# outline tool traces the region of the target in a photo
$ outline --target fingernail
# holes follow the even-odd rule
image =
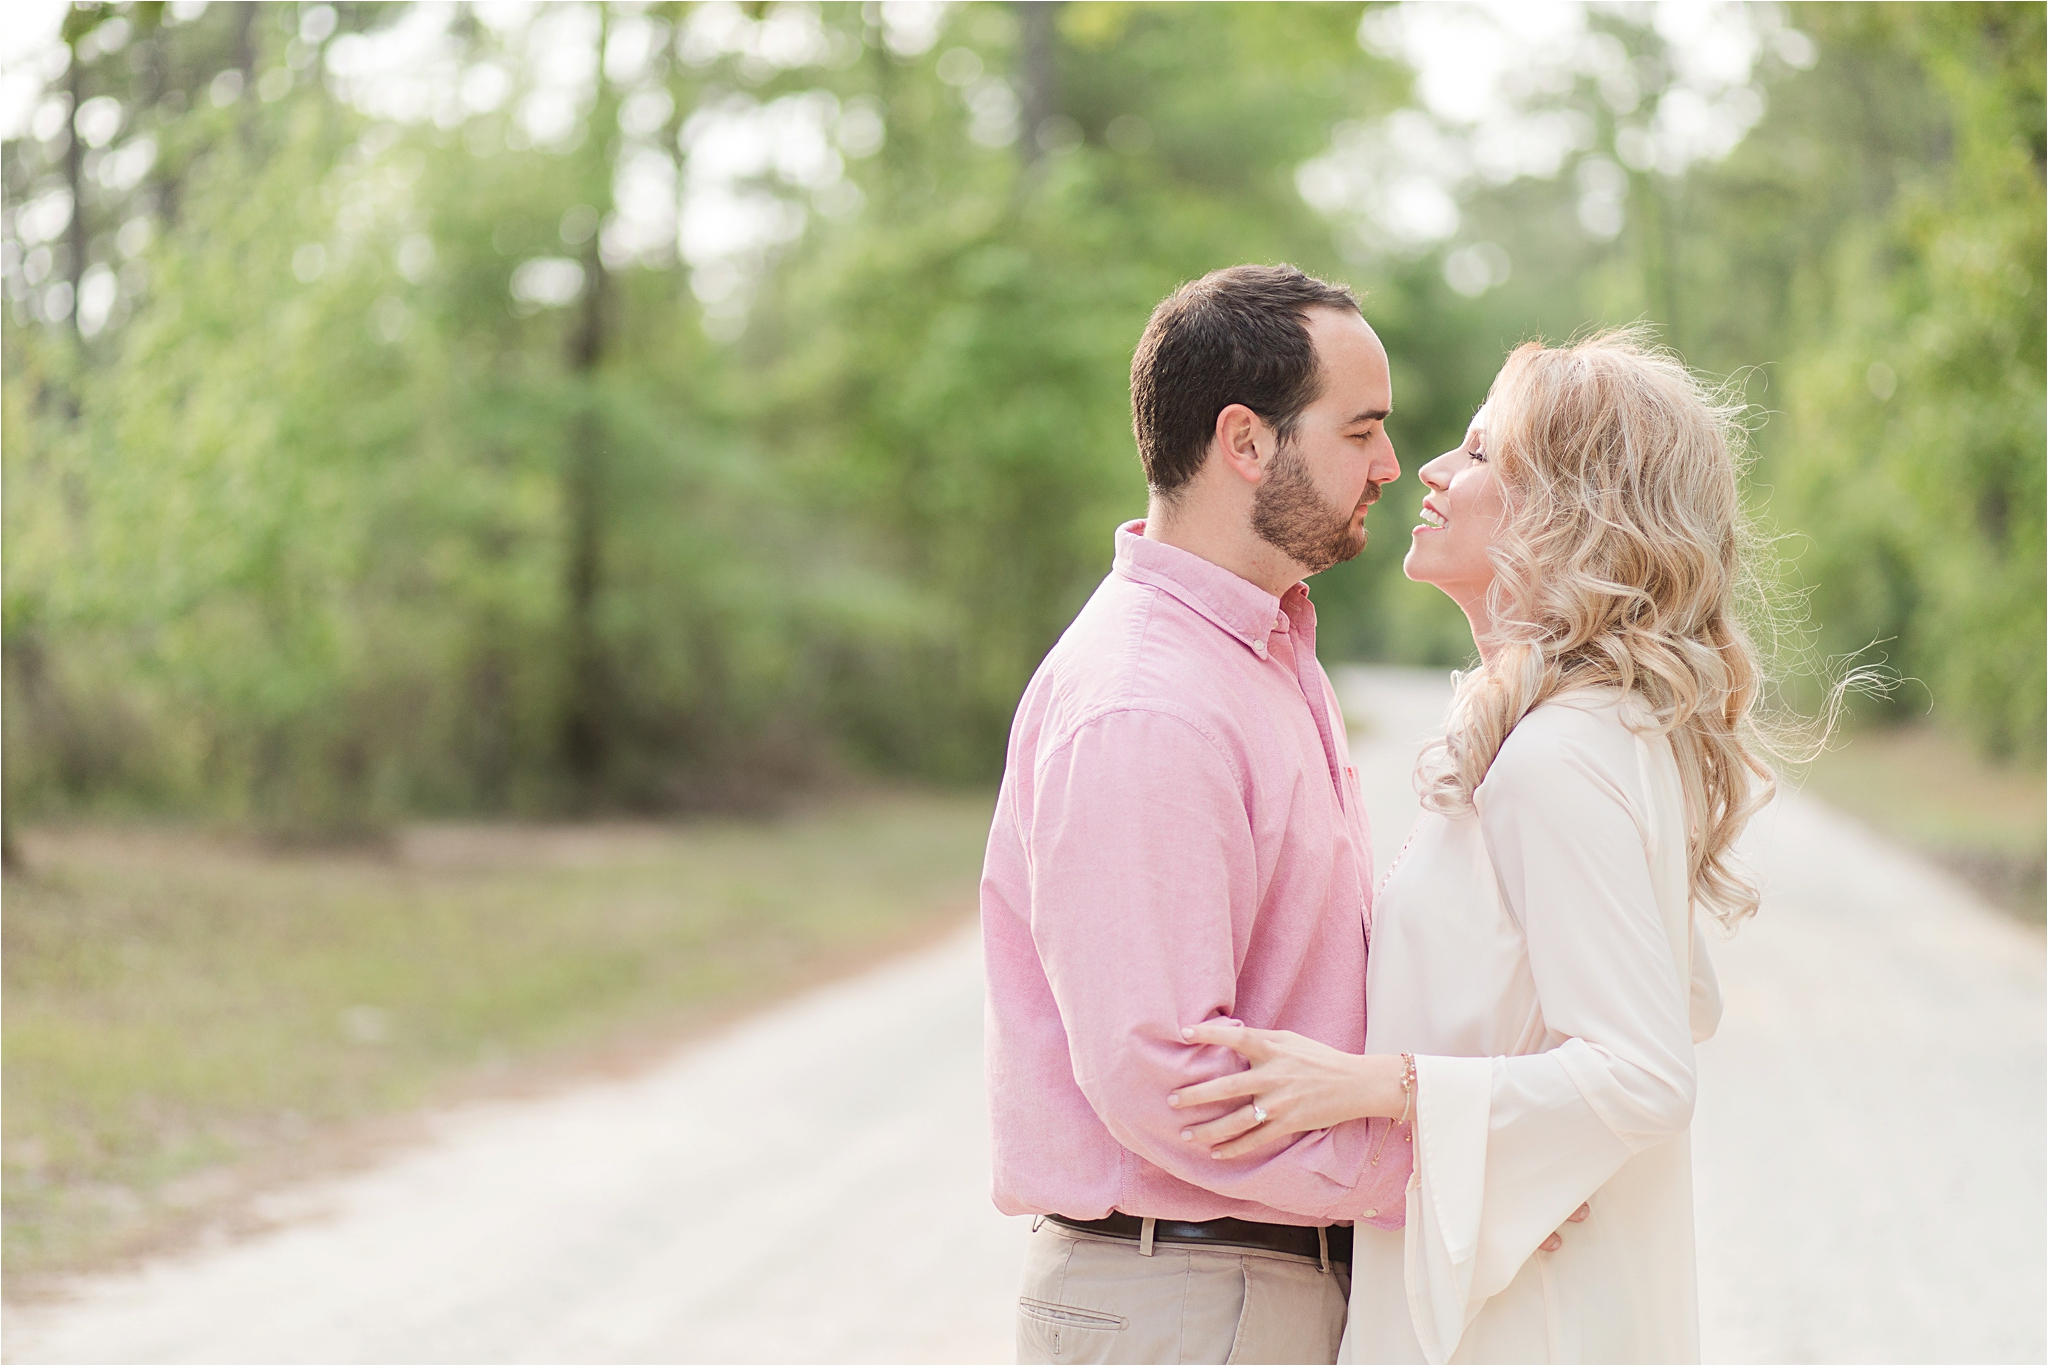
[[[1177,1107],[1181,1102],[1178,1093],[1171,1093],[1167,1099],[1170,1107]]]
[[[1184,1040],[1192,1040],[1193,1034],[1192,1028],[1183,1028],[1181,1033]]]
[[[1191,1140],[1193,1136],[1191,1130],[1183,1130],[1180,1135],[1183,1140]]]
[[[1210,1154],[1212,1160],[1221,1160],[1223,1155],[1220,1152],[1212,1150]]]

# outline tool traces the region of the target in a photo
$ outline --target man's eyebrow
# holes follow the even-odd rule
[[[1391,408],[1364,410],[1347,421],[1345,425],[1354,425],[1367,422],[1384,420],[1391,414]]]

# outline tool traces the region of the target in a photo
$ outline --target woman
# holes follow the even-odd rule
[[[1347,1055],[1296,1035],[1205,1023],[1188,1038],[1242,1053],[1251,1069],[1179,1092],[1175,1105],[1250,1097],[1255,1101],[1187,1133],[1226,1158],[1350,1118],[1391,1117],[1391,1140],[1415,1145],[1403,1230],[1356,1229],[1351,1313],[1340,1361],[1674,1361],[1699,1359],[1689,1153],[1697,1042],[1713,1033],[1720,1002],[1698,922],[1704,912],[1729,925],[1754,912],[1758,897],[1732,866],[1732,843],[1773,786],[1747,732],[1760,681],[1754,653],[1733,615],[1742,536],[1732,418],[1678,362],[1625,331],[1559,349],[1527,344],[1511,355],[1462,445],[1420,471],[1430,489],[1404,570],[1450,595],[1466,613],[1483,663],[1459,683],[1445,737],[1425,752],[1417,773],[1426,809],[1375,901],[1370,941],[1366,1056]]]

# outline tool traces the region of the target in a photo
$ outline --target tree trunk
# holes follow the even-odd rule
[[[563,720],[563,756],[580,801],[589,802],[601,786],[609,760],[612,687],[605,652],[595,619],[604,571],[605,457],[602,426],[592,390],[595,372],[604,354],[607,276],[593,237],[584,258],[587,282],[577,325],[570,336],[568,367],[582,382],[582,407],[572,423],[564,470],[564,496],[567,537],[565,596],[568,655],[568,694]]]
[[[1059,112],[1055,24],[1057,4],[1054,0],[1025,0],[1015,5],[1021,37],[1021,84],[1022,128],[1020,142],[1024,164],[1032,165],[1043,152],[1039,134],[1046,122]]]
[[[66,231],[68,262],[68,279],[71,287],[72,303],[69,317],[75,341],[83,342],[79,321],[79,300],[88,246],[85,218],[82,160],[83,150],[76,123],[77,112],[84,99],[84,80],[82,66],[74,47],[67,73],[67,88],[71,102],[71,122],[66,141],[64,172],[72,203],[70,218]]]
[[[234,50],[236,67],[241,71],[244,79],[243,88],[245,93],[253,97],[254,68],[256,61],[253,26],[257,11],[264,7],[256,3],[240,3],[235,6]]]
[[[568,341],[565,363],[579,390],[580,406],[570,426],[563,470],[566,547],[564,592],[567,659],[566,693],[561,736],[563,759],[578,804],[588,807],[600,797],[614,742],[616,689],[596,617],[605,572],[606,454],[595,380],[606,351],[610,286],[601,251],[601,227],[611,199],[611,157],[616,125],[616,101],[600,62],[587,142],[593,160],[588,185],[600,221],[581,251],[586,284]],[[610,24],[602,18],[597,50],[603,54]]]
[[[236,120],[239,139],[245,151],[252,150],[256,144],[260,117],[257,112],[256,71],[257,58],[254,25],[257,12],[268,7],[257,3],[237,3],[235,7],[235,62],[243,77],[242,96],[239,102]]]

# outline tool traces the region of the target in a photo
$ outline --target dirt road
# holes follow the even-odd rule
[[[10,1309],[3,1335],[8,1360],[165,1362],[678,1361],[998,1361],[1010,1359],[1010,1305],[1025,1229],[989,1206],[981,1093],[979,947],[969,934],[745,1022],[635,1078],[437,1116],[431,1141],[381,1167],[276,1198],[277,1232],[76,1286],[68,1303]],[[2026,1361],[2045,1355],[2043,937],[1989,911],[1951,880],[1808,800],[1781,802],[1751,845],[1769,880],[1764,914],[1717,955],[1729,1007],[1720,1037],[1708,1046],[1696,1130],[1704,1345],[1708,1361]],[[1399,845],[1412,811],[1405,770],[1444,697],[1442,679],[1411,671],[1353,670],[1343,680],[1383,863]]]

